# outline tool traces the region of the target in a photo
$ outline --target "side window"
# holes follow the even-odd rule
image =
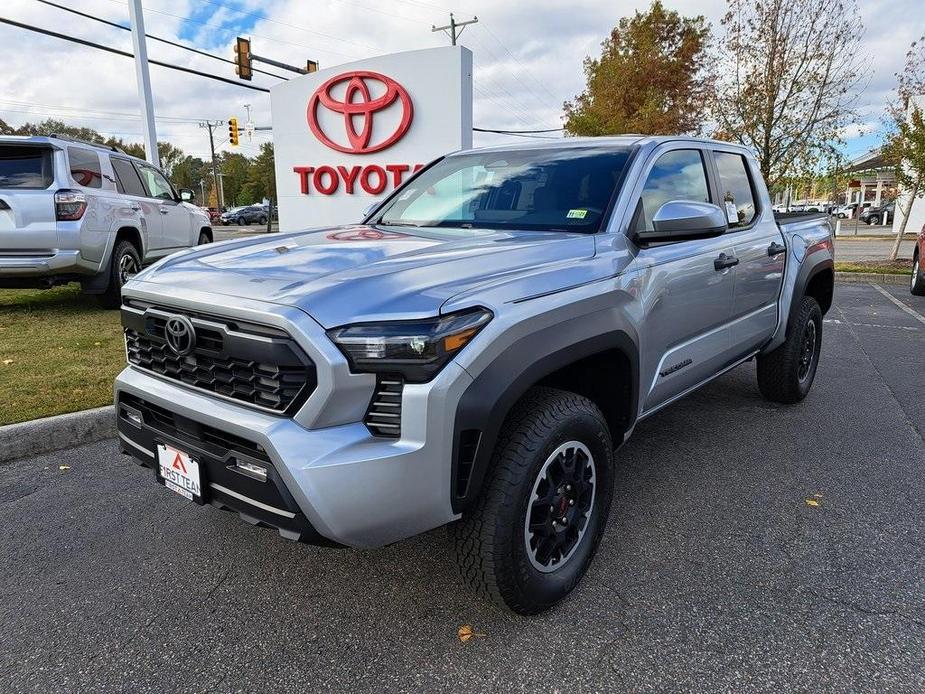
[[[674,200],[686,200],[702,202],[710,202],[710,198],[703,158],[700,150],[686,149],[669,151],[658,158],[648,176],[637,207],[634,227],[635,231],[653,231],[652,218],[664,203]]]
[[[149,166],[136,164],[136,167],[151,197],[168,200],[174,200],[175,196],[172,187],[165,177],[157,170]]]
[[[722,204],[726,212],[730,228],[749,226],[756,216],[756,208],[752,186],[746,160],[742,155],[724,152],[713,152],[719,176],[719,184],[723,197]]]
[[[97,151],[75,147],[67,147],[67,152],[71,178],[80,186],[92,188],[102,188],[102,176],[100,160]]]
[[[120,193],[136,196],[146,197],[147,194],[137,173],[131,162],[127,160],[114,157],[111,157],[110,160],[112,164],[117,181],[117,187]]]

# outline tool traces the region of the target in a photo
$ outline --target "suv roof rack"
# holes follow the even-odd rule
[[[66,135],[51,133],[49,137],[62,140],[86,145],[109,150],[115,152],[125,154],[124,150],[116,146],[82,139]]]

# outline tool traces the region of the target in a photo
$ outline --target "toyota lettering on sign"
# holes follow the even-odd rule
[[[371,205],[386,196],[428,162],[448,152],[472,146],[472,54],[464,47],[447,47],[387,55],[308,74],[272,87],[271,100],[280,229],[286,231],[325,225],[356,223]]]

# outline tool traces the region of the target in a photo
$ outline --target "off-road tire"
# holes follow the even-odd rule
[[[553,388],[537,387],[530,390],[515,406],[504,424],[493,453],[489,475],[478,500],[450,530],[461,574],[478,595],[521,614],[536,614],[551,607],[568,595],[584,574],[594,555],[605,528],[613,491],[613,454],[611,438],[605,418],[596,405],[582,396]],[[580,442],[591,452],[595,474],[594,493],[584,530],[570,554],[560,566],[541,573],[531,562],[525,540],[527,513],[537,480],[554,452],[566,442]]]
[[[759,389],[763,396],[770,401],[788,404],[793,404],[802,401],[810,390],[817,370],[822,338],[822,313],[819,305],[815,299],[805,295],[800,301],[799,308],[793,321],[787,326],[787,336],[785,342],[770,353],[757,356],[757,376]],[[805,362],[807,332],[812,329],[815,334],[807,370],[803,376],[803,368],[807,366]]]
[[[918,253],[913,256],[913,263],[912,272],[910,280],[910,293],[917,296],[925,296],[925,271],[923,271],[921,264],[921,259]]]
[[[142,267],[140,255],[134,244],[127,240],[121,240],[116,243],[110,259],[109,276],[109,282],[106,291],[96,296],[98,302],[101,307],[109,309],[118,309],[121,305],[121,289],[126,280],[123,270],[123,261],[133,263],[135,272],[139,272]]]

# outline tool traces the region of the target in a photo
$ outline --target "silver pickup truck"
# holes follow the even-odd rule
[[[478,593],[527,615],[550,607],[570,592],[585,573],[604,531],[612,496],[615,452],[640,421],[746,360],[756,359],[760,392],[773,402],[797,403],[807,395],[817,371],[824,315],[833,301],[833,244],[827,217],[818,214],[776,220],[754,158],[746,149],[723,142],[667,137],[617,137],[462,151],[433,162],[374,209],[362,224],[226,242],[173,255],[139,274],[124,287],[122,314],[129,365],[116,380],[115,393],[122,450],[153,469],[155,480],[188,499],[234,511],[250,523],[276,528],[283,537],[319,544],[375,548],[448,523],[463,574]]]

